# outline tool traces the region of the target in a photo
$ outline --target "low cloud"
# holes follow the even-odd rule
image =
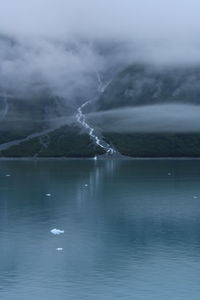
[[[143,62],[155,64],[200,64],[200,21],[199,17],[200,3],[196,0],[171,0],[167,1],[155,0],[148,1],[144,0],[66,0],[0,0],[0,88],[3,93],[10,93],[24,97],[47,91],[51,94],[64,98],[68,105],[95,97],[98,84],[98,73],[104,82],[114,77],[117,71],[134,62]]]
[[[127,107],[122,109],[111,110],[88,115],[88,120],[100,128],[104,132],[129,133],[148,133],[171,132],[175,133],[182,132],[200,132],[200,106],[190,105],[164,104],[166,105],[158,105],[144,106],[135,108],[131,107]]]

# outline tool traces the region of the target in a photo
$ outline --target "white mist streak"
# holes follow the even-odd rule
[[[58,118],[57,121],[60,119],[60,122],[58,122],[53,126],[52,127],[39,132],[33,133],[24,138],[20,139],[13,140],[2,144],[0,146],[0,151],[6,150],[13,146],[17,146],[25,142],[28,142],[35,138],[43,138],[44,135],[45,137],[46,135],[47,139],[46,141],[40,139],[39,141],[42,147],[48,147],[48,142],[50,142],[48,135],[49,134],[54,131],[63,127],[64,126],[71,124],[71,123],[73,119],[70,119],[66,120],[66,118],[61,117],[63,118]],[[54,120],[56,120],[55,118]],[[37,154],[36,155],[37,157]]]
[[[128,134],[129,133],[175,133],[194,133],[200,131],[200,105],[178,104],[174,104],[160,104],[148,105],[137,107],[127,107],[105,111],[95,112],[97,113],[88,114],[87,118],[99,126],[103,132],[111,132]]]

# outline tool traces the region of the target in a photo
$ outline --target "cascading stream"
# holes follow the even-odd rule
[[[100,147],[108,154],[112,155],[117,152],[107,143],[102,139],[98,133],[96,133],[95,128],[94,128],[87,122],[85,114],[83,113],[83,109],[93,101],[94,100],[88,100],[82,104],[78,109],[77,111],[76,118],[77,122],[89,133],[89,135],[96,145]],[[104,85],[99,74],[100,73],[97,73],[98,85],[98,89],[99,93],[103,93],[108,85],[109,85],[111,81]]]
[[[76,118],[77,122],[87,131],[89,135],[96,145],[100,147],[108,154],[112,155],[117,152],[113,149],[111,145],[110,145],[106,142],[104,140],[98,132],[87,122],[85,114],[83,113],[83,109],[94,101],[94,99],[90,100],[88,100],[81,105],[78,109],[77,111]],[[57,124],[53,128],[49,128],[44,130],[40,132],[34,133],[24,138],[16,140],[11,141],[0,145],[0,151],[5,150],[13,146],[19,145],[24,142],[28,141],[34,138],[39,138],[40,143],[42,147],[46,148],[49,141],[49,139],[48,134],[54,130],[59,128],[66,124],[66,120],[60,123],[62,124]],[[13,96],[6,94],[0,94],[0,97],[2,97],[4,101],[4,108],[0,117],[1,120],[4,120],[8,112],[9,108],[8,102],[8,98],[13,98]],[[104,85],[99,74],[97,74],[98,85],[97,89],[99,93],[100,94],[104,92],[106,88],[111,82],[111,81],[105,84]],[[45,135],[45,140],[43,139],[44,137]]]

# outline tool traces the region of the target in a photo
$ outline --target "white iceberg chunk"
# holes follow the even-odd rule
[[[51,197],[51,194],[49,193],[46,194],[47,197]]]
[[[55,250],[59,251],[63,251],[63,248],[58,248]]]
[[[59,235],[64,233],[64,230],[62,230],[54,228],[54,230],[53,228],[50,232],[55,235]]]

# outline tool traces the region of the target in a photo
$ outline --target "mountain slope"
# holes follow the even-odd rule
[[[123,109],[131,110],[137,107],[143,108],[143,115],[145,120],[145,107],[149,108],[152,104],[152,110],[155,105],[172,104],[184,105],[182,104],[196,105],[196,110],[200,109],[200,67],[188,66],[184,66],[175,67],[169,66],[164,68],[138,64],[128,67],[116,76],[100,98],[97,104],[97,110],[103,114],[103,111],[111,112],[110,123],[112,122],[117,125],[121,122],[126,123],[124,119],[126,115],[123,116]],[[135,157],[200,157],[200,133],[187,130],[186,132],[177,132],[176,127],[174,131],[165,129],[162,133],[163,124],[161,119],[154,131],[149,131],[148,128],[138,131],[133,128],[128,128],[128,133],[125,129],[121,128],[120,132],[104,129],[104,135],[122,154]],[[117,109],[119,119],[112,119],[112,111]],[[181,119],[178,112],[177,117],[181,127]],[[107,127],[104,124],[105,118],[102,118],[103,127]],[[152,115],[151,123],[153,123],[155,115]],[[166,106],[159,106],[164,110]],[[137,117],[136,112],[132,117]],[[150,109],[146,109],[147,115]],[[109,124],[108,128],[113,127]],[[143,126],[141,119],[140,122]]]
[[[182,67],[184,66],[174,67],[170,66],[166,67],[158,67],[147,65],[141,65],[134,65],[127,68],[117,75],[101,97],[98,102],[98,110],[105,110],[127,106],[135,106],[170,103],[179,103],[200,104],[200,67]]]

